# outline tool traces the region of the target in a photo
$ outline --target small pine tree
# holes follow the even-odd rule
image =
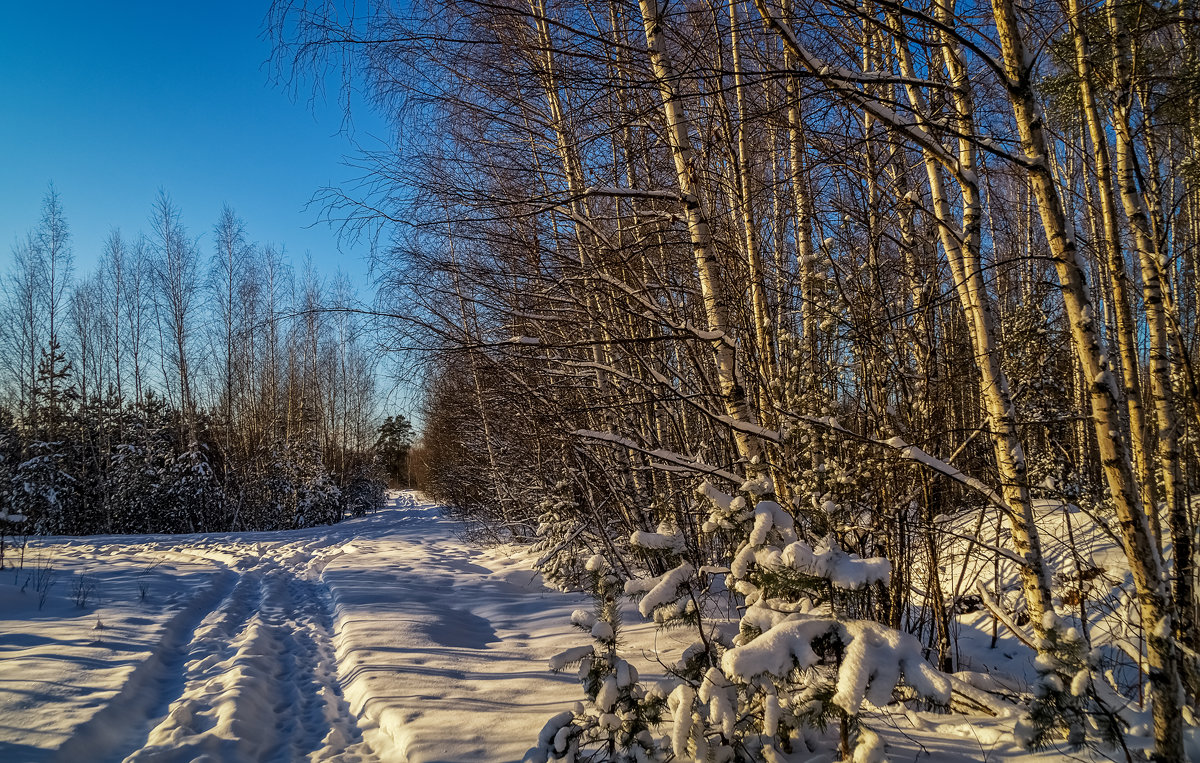
[[[51,336],[49,346],[42,351],[37,370],[35,430],[46,441],[58,441],[71,405],[78,400],[78,392],[71,382],[72,367],[56,336]]]
[[[746,602],[737,635],[729,644],[715,638],[706,645],[708,666],[699,680],[683,671],[670,697],[672,750],[679,759],[742,761],[778,761],[802,742],[811,749],[823,745],[820,733],[833,724],[840,731],[832,742],[844,757],[860,761],[881,761],[884,749],[879,737],[862,723],[860,709],[864,700],[879,706],[891,702],[901,679],[920,696],[945,705],[949,700],[949,681],[925,662],[919,640],[873,621],[849,618],[843,600],[868,586],[887,582],[891,567],[885,559],[861,558],[844,551],[831,534],[814,548],[799,539],[794,518],[773,500],[757,500],[769,494],[769,485],[760,481],[743,484],[744,496],[728,496],[707,483],[699,491],[712,506],[703,531],[720,536],[730,549],[729,584]],[[696,571],[684,562],[659,578],[628,584],[625,590],[642,594],[639,610],[665,625],[690,614],[683,598]],[[669,546],[665,538],[651,538],[650,546]]]
[[[1040,676],[1028,712],[1016,724],[1014,735],[1021,745],[1032,750],[1044,749],[1063,739],[1070,748],[1077,749],[1093,741],[1109,748],[1124,746],[1124,721],[1115,710],[1125,704],[1099,674],[1099,650],[1090,650],[1077,628],[1067,626],[1052,612],[1046,612],[1042,623],[1046,642],[1034,664]],[[1094,729],[1096,739],[1089,740],[1088,727]]]
[[[414,434],[412,425],[403,415],[388,416],[380,427],[376,448],[383,472],[393,487],[409,486],[409,455],[413,444]]]
[[[551,669],[557,671],[577,663],[585,698],[574,707],[551,718],[539,735],[538,742],[524,757],[524,763],[573,763],[585,761],[592,763],[649,763],[666,759],[665,748],[652,731],[661,721],[666,698],[641,686],[636,668],[619,656],[621,580],[600,555],[594,555],[585,564],[586,587],[594,602],[593,611],[577,610],[572,614],[572,625],[590,636],[593,644],[568,650],[551,659]]]
[[[225,527],[223,492],[208,461],[206,449],[194,441],[187,449],[169,459],[165,476],[166,483],[165,492],[172,525],[190,532],[207,532]]]
[[[569,480],[562,479],[549,490],[540,505],[540,512],[533,551],[540,555],[536,565],[547,582],[563,591],[584,590],[589,577],[584,564],[594,546],[590,545],[592,539],[587,530],[588,523],[581,521]]]

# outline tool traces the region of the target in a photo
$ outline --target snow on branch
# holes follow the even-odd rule
[[[586,197],[596,196],[607,197],[658,199],[669,201],[680,201],[680,196],[679,192],[664,190],[650,190],[613,186],[593,186],[584,190],[582,195]]]
[[[828,634],[834,635],[843,645],[843,658],[837,670],[836,691],[831,701],[851,715],[857,714],[864,699],[877,706],[888,705],[901,678],[921,695],[940,704],[949,704],[951,685],[948,679],[925,662],[920,641],[911,635],[871,621],[843,621],[827,617],[796,613],[750,642],[727,651],[722,658],[722,668],[726,675],[748,683],[763,674],[782,679],[796,669],[808,669],[817,666],[821,659],[813,647],[814,641]]]
[[[572,431],[572,435],[591,440],[606,442],[633,450],[663,461],[691,473],[701,473],[718,477],[737,483],[741,483],[741,478],[725,470],[704,463],[698,460],[664,449],[646,449],[629,439],[610,433],[583,429]]]
[[[578,663],[587,658],[595,654],[593,645],[587,645],[570,648],[551,657],[549,661],[549,667],[551,671],[558,672],[573,664]]]
[[[782,442],[782,436],[778,431],[769,429],[756,424],[739,420],[727,415],[720,415],[715,417],[717,420],[735,430],[747,434],[778,444]]]
[[[642,580],[629,580],[625,586],[625,593],[632,595],[641,593],[645,594],[639,602],[638,608],[643,617],[652,617],[658,609],[680,598],[680,592],[682,588],[694,574],[696,570],[690,563],[685,562],[659,577]]]

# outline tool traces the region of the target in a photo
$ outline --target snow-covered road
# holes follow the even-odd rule
[[[457,525],[412,495],[403,495],[381,513],[333,526],[288,532],[193,536],[136,536],[40,539],[30,544],[23,569],[0,571],[0,761],[410,761],[518,761],[548,717],[570,704],[580,691],[571,676],[554,676],[545,667],[549,655],[587,640],[568,626],[570,612],[585,601],[544,588],[528,557],[508,549],[485,549],[456,539]],[[629,635],[637,642],[650,637],[649,625],[634,625]]]

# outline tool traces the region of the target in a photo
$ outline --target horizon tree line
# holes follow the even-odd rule
[[[379,367],[365,323],[354,311],[357,295],[347,276],[321,277],[309,257],[296,269],[276,246],[256,244],[233,209],[225,205],[213,226],[207,252],[184,224],[182,213],[164,191],[154,200],[146,231],[131,237],[115,229],[108,235],[93,272],[76,275],[69,227],[59,193],[51,186],[43,199],[41,220],[16,242],[0,291],[1,344],[0,493],[8,533],[194,532],[288,528],[333,522],[380,507],[385,482],[394,478],[376,456],[380,420]]]

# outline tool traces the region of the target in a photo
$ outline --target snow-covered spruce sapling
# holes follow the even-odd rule
[[[814,751],[823,742],[815,732],[836,720],[839,732],[836,743],[843,757],[859,761],[882,760],[884,749],[879,737],[860,721],[863,700],[879,707],[893,702],[901,678],[916,694],[940,704],[949,703],[950,682],[925,662],[921,643],[914,637],[870,620],[849,619],[838,615],[837,597],[877,583],[887,584],[891,567],[885,559],[864,559],[844,552],[831,535],[814,549],[798,538],[794,519],[774,500],[758,500],[751,511],[743,498],[733,498],[706,484],[701,492],[713,504],[706,531],[742,529],[743,541],[733,554],[729,575],[732,588],[745,598],[746,608],[731,649],[724,651],[719,664],[709,670],[699,691],[672,694],[673,739],[698,738],[693,728],[698,720],[708,723],[709,750],[676,748],[679,757],[713,754],[712,741],[719,741],[726,757],[776,761],[802,743]],[[759,485],[743,485],[751,497],[764,495]],[[685,712],[690,698],[693,713]]]
[[[1039,676],[1028,711],[1014,727],[1014,736],[1021,745],[1032,750],[1044,749],[1062,739],[1073,749],[1089,744],[1088,729],[1094,729],[1095,741],[1109,748],[1124,746],[1124,721],[1117,712],[1125,703],[1099,674],[1100,650],[1089,648],[1079,631],[1066,625],[1052,612],[1047,612],[1043,618],[1044,644],[1035,662]]]
[[[594,555],[585,564],[588,591],[594,602],[593,611],[577,610],[572,614],[572,625],[591,636],[592,643],[570,649],[553,657],[549,667],[557,672],[577,663],[585,698],[572,709],[552,717],[543,728],[534,747],[525,754],[524,763],[648,763],[665,760],[665,752],[652,730],[660,723],[665,700],[661,695],[642,688],[636,668],[618,655],[620,624],[619,600],[621,581],[600,555]]]
[[[573,497],[570,482],[564,479],[556,483],[540,504],[540,513],[536,532],[537,540],[532,548],[540,556],[535,565],[548,583],[563,591],[574,591],[584,589],[590,576],[583,566],[589,555],[585,551],[590,540],[586,535],[586,523],[580,520],[577,504]]]
[[[668,671],[678,682],[668,699],[671,721],[670,749],[677,760],[720,761],[746,760],[746,750],[739,745],[738,710],[744,703],[740,701],[739,688],[725,679],[718,667],[723,652],[731,646],[728,636],[717,623],[723,619],[710,590],[710,576],[728,573],[728,568],[709,565],[698,567],[688,561],[684,536],[672,522],[662,522],[654,532],[635,531],[630,538],[630,545],[667,572],[656,576],[628,581],[625,586],[626,594],[638,597],[639,612],[663,629],[695,628],[698,638]],[[708,533],[720,532],[713,545],[721,548],[735,537],[738,526],[744,519],[744,499],[730,499],[720,502],[725,512],[720,522],[704,526]],[[769,490],[769,482],[756,483]]]

